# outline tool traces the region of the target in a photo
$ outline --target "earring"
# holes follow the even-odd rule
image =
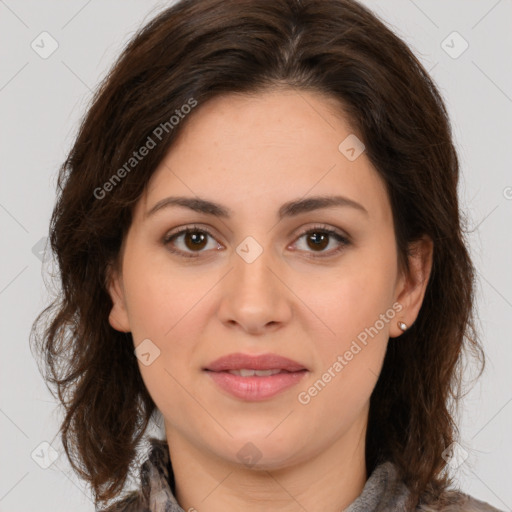
[[[406,324],[403,322],[399,321],[398,323],[398,327],[403,331],[404,331],[408,328]]]

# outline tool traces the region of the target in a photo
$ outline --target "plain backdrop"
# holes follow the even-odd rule
[[[1,370],[0,375],[0,512],[27,512],[94,511],[89,489],[71,470],[57,434],[62,412],[44,384],[28,344],[31,323],[47,302],[42,251],[54,202],[57,170],[64,159],[94,90],[134,32],[172,2],[143,0],[70,0],[66,1],[0,0],[0,174],[0,226],[2,239],[0,289]],[[367,5],[407,42],[437,83],[448,107],[461,163],[462,177],[460,188],[461,203],[468,218],[468,238],[478,273],[478,309],[488,369],[464,400],[459,442],[469,456],[454,472],[461,489],[504,510],[511,510],[512,430],[512,342],[509,324],[512,313],[511,227],[512,213],[512,68],[511,63],[512,47],[512,2],[508,0],[363,0]],[[59,45],[50,56],[40,54],[53,49],[51,45]]]

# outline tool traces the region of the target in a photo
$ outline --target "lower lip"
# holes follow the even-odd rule
[[[306,374],[307,370],[302,371],[276,374],[271,376],[261,376],[243,377],[226,372],[220,372],[206,371],[219,387],[236,397],[248,401],[257,401],[270,398],[297,384]]]

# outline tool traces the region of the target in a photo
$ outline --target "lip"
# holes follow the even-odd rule
[[[233,353],[220,358],[207,365],[204,369],[214,372],[219,372],[231,370],[249,369],[260,370],[269,370],[278,369],[293,372],[304,370],[309,370],[305,366],[291,359],[275,354],[252,355],[240,353]]]
[[[260,377],[256,376],[248,377],[243,377],[231,374],[226,371],[218,372],[206,371],[207,375],[224,391],[237,398],[247,401],[259,401],[271,398],[297,384],[308,372],[307,370],[296,371],[298,372],[280,373],[272,376]]]
[[[271,398],[297,384],[310,371],[300,363],[276,354],[265,354],[256,356],[238,353],[219,358],[203,369],[213,381],[217,385],[224,391],[237,398],[247,401],[259,401]],[[268,370],[282,370],[282,373],[269,376],[256,376],[244,377],[232,374],[228,371],[241,369]]]

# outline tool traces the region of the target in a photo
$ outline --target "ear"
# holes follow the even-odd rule
[[[109,264],[107,270],[107,288],[113,304],[109,317],[109,324],[116,330],[123,332],[131,332],[125,298],[124,288],[121,274],[113,265]]]
[[[413,324],[417,317],[422,304],[425,293],[431,273],[432,268],[434,244],[430,237],[425,235],[419,240],[411,243],[409,247],[408,256],[410,270],[408,275],[402,274],[397,283],[395,290],[396,301],[402,305],[402,309],[396,317],[396,321],[392,325],[390,329],[390,337],[399,337],[403,332],[397,325],[398,322],[403,322],[409,327]]]

